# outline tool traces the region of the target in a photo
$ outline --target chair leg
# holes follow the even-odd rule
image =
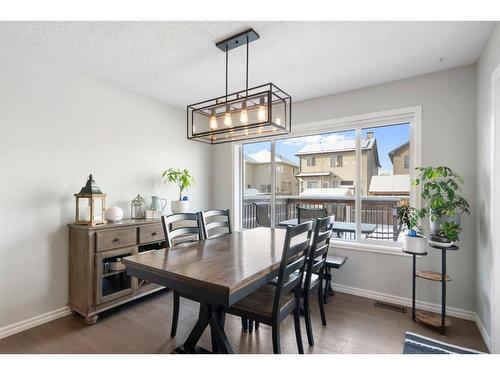
[[[180,298],[179,294],[178,293],[174,291],[173,294],[173,312],[171,330],[170,336],[175,338],[176,334],[179,316]]]
[[[296,338],[298,349],[299,354],[304,354],[304,350],[303,345],[301,333],[300,322],[300,309],[297,305],[297,307],[294,312],[294,322]]]
[[[248,330],[248,319],[242,317],[241,319],[242,327],[242,332],[247,332]]]
[[[248,332],[251,333],[253,332],[254,322],[253,320],[248,320]]]
[[[255,321],[255,330],[258,330],[259,328],[259,322],[257,321]]]
[[[305,291],[303,299],[304,299],[304,315],[306,327],[306,331],[308,340],[309,347],[314,345],[314,341],[311,322],[310,311],[309,291]]]
[[[273,350],[274,354],[281,354],[280,341],[280,324],[279,322],[275,322],[272,326],[272,332]]]
[[[320,312],[322,323],[323,326],[327,326],[326,317],[324,309],[323,290],[322,283],[320,283],[318,287],[318,300]]]

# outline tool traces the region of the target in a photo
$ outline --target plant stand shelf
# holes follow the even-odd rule
[[[430,248],[441,250],[442,254],[441,261],[441,272],[431,271],[416,271],[416,257],[427,255],[427,253],[417,253],[410,251],[404,250],[405,253],[411,254],[413,258],[412,287],[412,319],[421,323],[440,328],[441,334],[445,334],[445,328],[451,325],[451,320],[446,315],[446,286],[447,282],[451,281],[451,277],[446,274],[446,255],[447,251],[455,251],[460,250],[458,246],[454,245],[450,247],[443,247],[429,243]],[[424,279],[441,283],[441,314],[439,314],[423,311],[416,311],[416,279],[418,278]]]
[[[442,273],[433,271],[417,271],[416,273],[416,277],[432,281],[442,282]],[[449,275],[445,275],[445,281],[447,282],[451,281],[451,277]]]
[[[435,327],[441,327],[442,323],[441,314],[425,311],[416,311],[415,315],[416,321]],[[445,317],[445,327],[447,327],[451,325],[451,321],[449,317]]]

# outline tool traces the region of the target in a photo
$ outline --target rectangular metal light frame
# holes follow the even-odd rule
[[[209,144],[217,144],[254,139],[287,134],[291,132],[291,115],[292,97],[271,82],[263,85],[258,86],[215,98],[192,104],[187,106],[187,138]],[[216,109],[225,108],[226,105],[255,100],[261,97],[267,97],[267,121],[236,125],[231,127],[222,127],[216,130],[196,131],[195,114],[200,114],[206,116],[208,125],[210,114],[212,109]],[[273,123],[273,108],[277,105],[284,105],[284,120],[282,124]]]

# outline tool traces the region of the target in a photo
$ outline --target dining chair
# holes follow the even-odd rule
[[[180,213],[162,216],[161,219],[167,248],[169,248],[187,243],[204,239],[202,224],[201,213]],[[178,292],[173,291],[173,313],[170,337],[175,337],[179,318],[180,296]]]
[[[226,312],[236,316],[271,326],[272,332],[273,352],[277,354],[281,353],[280,336],[280,324],[287,316],[293,313],[296,338],[299,354],[304,353],[300,327],[300,298],[302,281],[313,228],[313,222],[309,221],[293,227],[287,228],[283,251],[278,272],[277,286],[266,284],[253,293],[232,305]]]
[[[304,276],[304,281],[301,290],[301,296],[304,302],[304,315],[309,346],[314,346],[314,340],[311,321],[310,306],[310,300],[313,294],[314,290],[317,290],[317,296],[321,318],[323,326],[327,325],[324,308],[323,287],[323,281],[326,262],[330,241],[333,230],[334,216],[322,218],[315,219],[314,230],[310,249],[306,263],[306,270]]]
[[[300,224],[308,220],[313,220],[317,218],[322,218],[327,217],[327,210],[325,207],[317,208],[309,208],[298,206],[296,207],[297,213],[297,220],[298,224]]]
[[[205,239],[213,238],[222,234],[228,233],[232,233],[231,227],[230,214],[230,209],[212,209],[201,212],[201,214],[203,233]],[[221,228],[227,228],[225,229],[219,229]]]

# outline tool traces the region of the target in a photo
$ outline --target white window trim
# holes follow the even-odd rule
[[[336,132],[346,130],[354,130],[358,132],[365,128],[370,127],[394,125],[408,122],[410,126],[410,154],[410,180],[415,178],[415,167],[422,165],[422,105],[413,106],[326,120],[298,124],[294,124],[290,135],[265,138],[261,138],[255,142],[261,142],[312,135],[329,132]],[[242,144],[247,142],[234,142],[232,146],[232,175],[233,187],[232,192],[233,196],[231,209],[234,213],[235,221],[234,226],[237,230],[241,230],[242,214],[241,209],[242,201],[241,190],[243,175],[240,171],[242,157]],[[334,240],[330,246],[350,250],[372,252],[390,255],[406,256],[401,250],[401,244],[382,244],[375,240],[366,240],[350,241]],[[420,187],[410,187],[410,205],[421,208]],[[356,210],[356,238],[361,238],[360,222],[361,216],[361,210]],[[354,183],[357,187],[361,178],[361,168],[356,168],[357,172]],[[356,152],[356,166],[361,162],[360,152]],[[360,195],[356,196],[356,207],[360,207],[361,202]],[[360,137],[356,137],[356,149],[360,148]]]

